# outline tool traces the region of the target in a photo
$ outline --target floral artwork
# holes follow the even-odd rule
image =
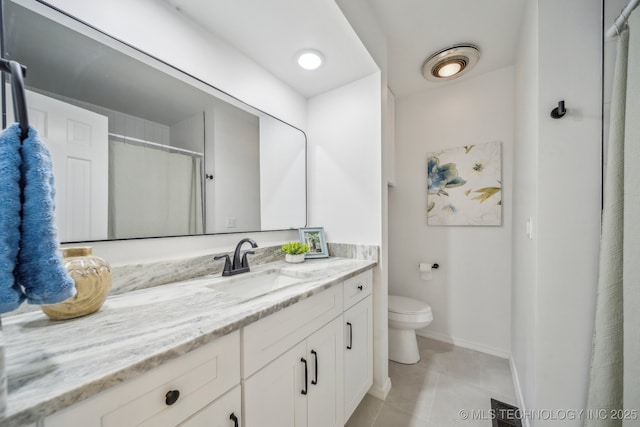
[[[501,142],[490,142],[482,144],[470,145],[428,154],[427,163],[427,224],[432,225],[475,225],[490,226],[501,225],[502,200],[501,161]]]

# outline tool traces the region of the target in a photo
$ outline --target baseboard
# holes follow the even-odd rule
[[[391,389],[391,381],[389,377],[387,377],[383,386],[381,388],[374,383],[367,393],[381,400],[385,400],[389,393]]]
[[[526,406],[524,400],[520,383],[517,369],[512,355],[509,359],[510,367],[514,384],[518,406],[522,414],[526,414]],[[530,423],[528,417],[524,417],[521,419],[523,427],[530,427]]]
[[[510,359],[510,353],[506,351],[489,346],[482,345],[468,341],[451,337],[447,335],[427,330],[417,330],[416,334],[423,337],[429,338],[469,349],[492,355],[506,359]]]

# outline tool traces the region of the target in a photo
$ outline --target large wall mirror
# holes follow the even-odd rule
[[[306,225],[306,138],[303,132],[269,115],[255,109],[180,71],[180,64],[168,65],[149,56],[39,2],[31,0],[4,0],[5,57],[28,66],[26,85],[30,121],[52,152],[56,185],[56,212],[59,237],[62,242],[87,241],[291,229]],[[13,118],[9,90],[6,105],[10,123]]]

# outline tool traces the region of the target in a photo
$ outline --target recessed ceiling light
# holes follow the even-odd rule
[[[444,81],[459,77],[467,72],[478,62],[480,55],[479,49],[475,45],[469,44],[460,44],[439,51],[430,56],[424,63],[422,67],[422,73],[425,79],[432,81]]]
[[[323,65],[324,61],[324,56],[320,51],[314,50],[309,49],[298,52],[297,57],[297,62],[300,67],[306,70],[314,70],[318,68]]]

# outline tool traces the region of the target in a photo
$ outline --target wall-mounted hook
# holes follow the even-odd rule
[[[551,111],[550,116],[555,119],[558,119],[563,117],[566,113],[565,104],[565,102],[566,101],[562,100],[558,102],[558,107],[555,108]]]

